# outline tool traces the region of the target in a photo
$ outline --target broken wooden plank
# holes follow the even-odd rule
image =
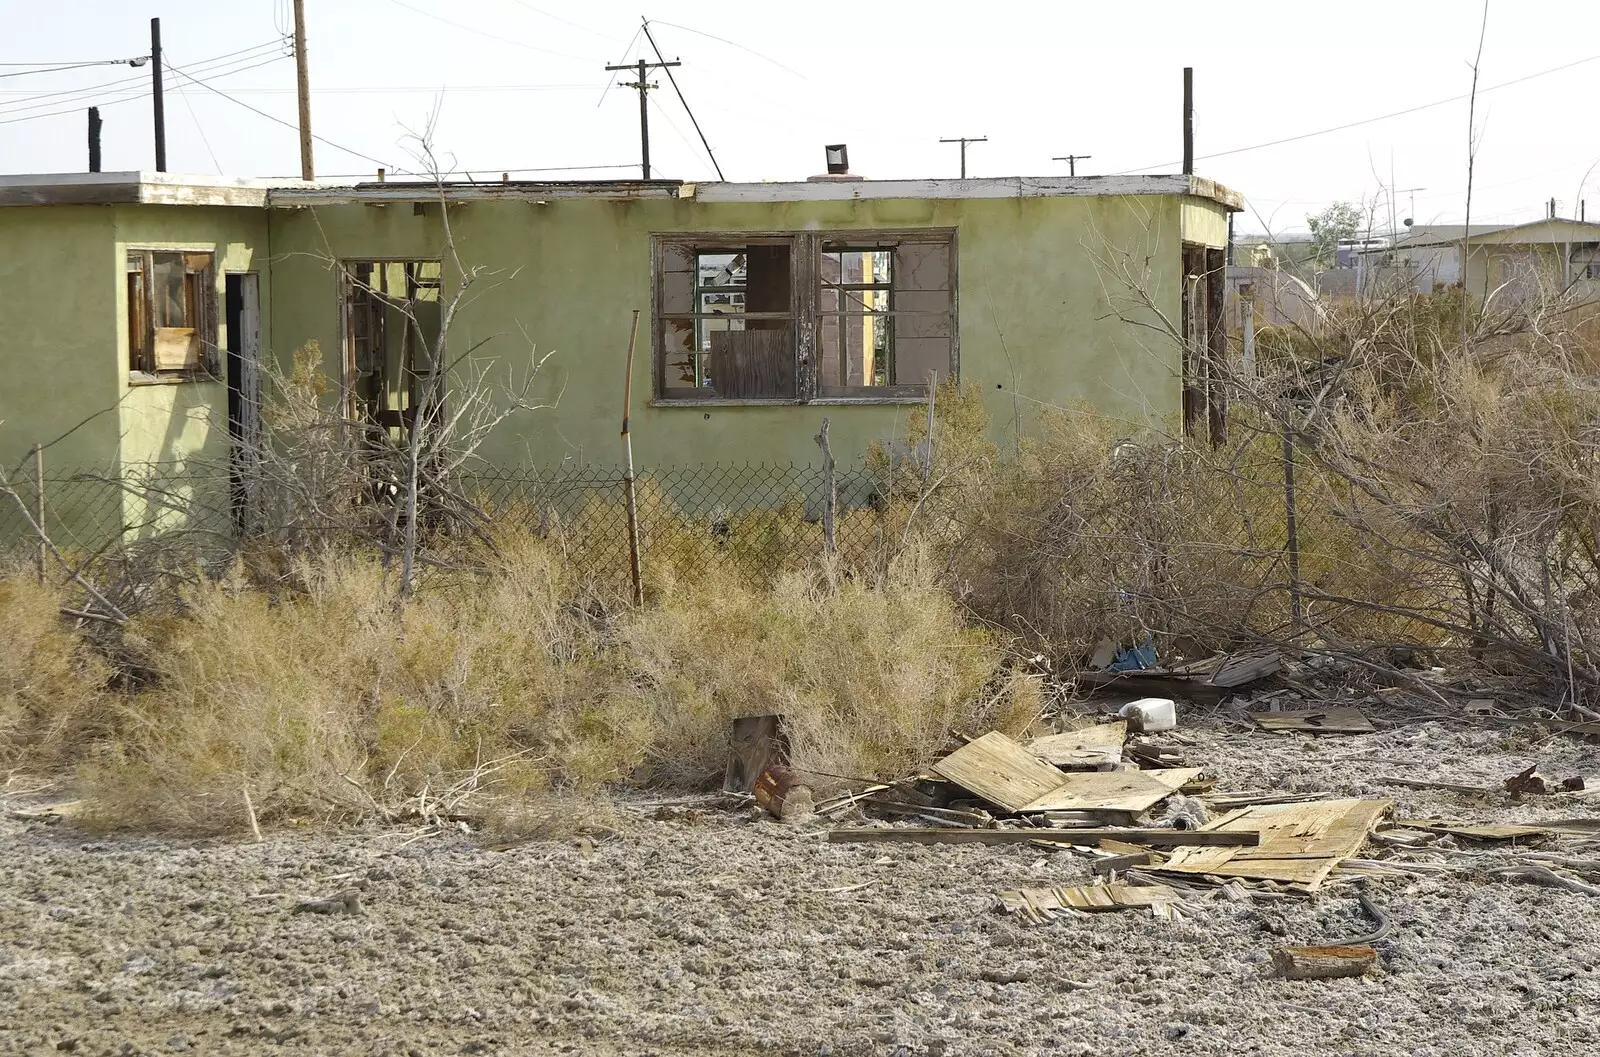
[[[1455,822],[1440,820],[1425,820],[1407,819],[1394,821],[1396,826],[1486,841],[1505,841],[1550,835],[1553,830],[1536,825],[1488,824]]]
[[[1277,881],[1305,886],[1309,890],[1315,889],[1341,860],[1358,853],[1375,821],[1392,807],[1388,800],[1343,799],[1301,804],[1263,805],[1241,810],[1205,828],[1202,832],[1259,831],[1261,842],[1255,847],[1182,847],[1157,870]]]
[[[1288,732],[1358,734],[1373,733],[1377,729],[1363,712],[1355,708],[1330,708],[1316,711],[1270,712],[1251,713],[1251,718],[1264,730],[1275,732]]]
[[[864,807],[891,814],[916,816],[958,825],[973,827],[986,827],[994,824],[994,820],[987,812],[967,811],[927,806],[884,799],[877,797],[867,797],[858,802]]]
[[[1068,773],[1062,775],[1063,783],[1018,810],[1022,812],[1055,811],[1115,811],[1135,814],[1145,811],[1172,794],[1201,773],[1200,768],[1171,768],[1159,770]]]
[[[1036,800],[1060,787],[1068,776],[1001,733],[992,731],[954,751],[933,766],[935,772],[983,798],[1012,812],[1020,811]]]
[[[1035,920],[1044,920],[1055,910],[1096,911],[1111,911],[1139,908],[1180,901],[1182,896],[1175,888],[1165,885],[1133,885],[1117,882],[1089,885],[1023,889],[1001,893],[999,897],[1003,911],[1010,913],[1024,913]]]
[[[1250,847],[1260,843],[1262,834],[1243,830],[1214,831],[1152,828],[1102,827],[1098,829],[1078,829],[1062,830],[1026,828],[1010,829],[924,828],[845,828],[829,830],[828,842],[905,842],[927,844],[954,843],[973,843],[991,845],[1023,843],[1032,841],[1090,846],[1106,839],[1135,845],[1166,846],[1227,846],[1231,848]]]
[[[1478,795],[1490,794],[1499,791],[1492,788],[1453,783],[1388,776],[1375,778],[1374,781],[1408,788],[1428,790],[1439,790]]]
[[[1273,954],[1274,965],[1285,978],[1297,980],[1329,979],[1361,976],[1376,965],[1376,950],[1369,945],[1343,945],[1339,946],[1310,946],[1277,948]]]
[[[1213,687],[1231,689],[1255,682],[1279,671],[1282,664],[1281,656],[1276,649],[1268,649],[1244,651],[1231,655],[1214,670],[1207,681]]]
[[[1055,766],[1084,769],[1120,763],[1127,730],[1127,720],[1119,719],[1071,731],[1048,735],[1031,741],[1027,746],[1028,750]]]

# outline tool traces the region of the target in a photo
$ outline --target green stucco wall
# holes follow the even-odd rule
[[[813,437],[824,414],[829,417],[834,452],[843,460],[859,456],[871,441],[898,436],[913,405],[651,407],[649,235],[658,232],[786,231],[952,227],[958,230],[958,318],[962,380],[979,386],[988,400],[995,438],[1008,443],[1032,427],[1044,407],[1086,401],[1125,421],[1130,431],[1174,413],[1179,404],[1178,349],[1157,331],[1116,319],[1119,312],[1155,321],[1127,286],[1142,285],[1169,319],[1177,319],[1182,199],[1139,196],[709,204],[691,199],[572,199],[476,201],[449,209],[457,253],[479,276],[450,336],[456,355],[477,343],[499,378],[518,377],[549,351],[537,390],[555,408],[518,414],[500,426],[481,450],[491,462],[531,465],[616,462],[624,356],[631,309],[643,310],[633,396],[635,453],[641,466],[693,463],[813,463],[818,455]],[[282,364],[306,341],[319,341],[331,372],[341,363],[336,259],[439,257],[444,245],[437,203],[418,216],[409,203],[276,209],[271,212],[274,353]],[[447,298],[457,272],[447,265]]]
[[[0,458],[10,473],[36,443],[48,444],[78,425],[76,431],[47,450],[48,467],[107,466],[117,455],[119,424],[115,409],[123,382],[115,355],[119,279],[110,273],[113,218],[110,210],[94,207],[14,207],[0,210],[0,356],[5,380],[0,385]],[[107,409],[113,409],[85,423],[85,419]]]
[[[1182,237],[1184,241],[1213,248],[1225,248],[1228,242],[1228,213],[1219,203],[1205,199],[1189,197],[1182,200],[1180,207]]]
[[[266,210],[137,205],[0,208],[0,319],[0,356],[6,366],[6,382],[0,386],[0,455],[9,471],[23,461],[34,442],[44,442],[52,534],[66,546],[95,548],[120,526],[148,526],[172,521],[151,498],[113,483],[135,463],[172,463],[173,478],[193,475],[183,467],[198,455],[225,467],[227,395],[222,380],[186,380],[165,384],[129,384],[125,261],[128,248],[185,249],[216,254],[217,344],[224,345],[226,271],[264,271],[268,223]],[[269,283],[261,282],[263,348],[270,347]],[[165,481],[160,490],[177,500],[194,484]],[[54,481],[85,472],[107,480]],[[147,481],[148,473],[127,477]],[[0,525],[14,527],[14,516]]]

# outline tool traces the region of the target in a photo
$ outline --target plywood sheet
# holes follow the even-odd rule
[[[1063,782],[1018,810],[1028,812],[1058,810],[1112,811],[1134,813],[1143,812],[1172,794],[1185,783],[1201,773],[1198,768],[1172,768],[1147,771],[1090,772],[1062,774]]]
[[[1072,731],[1048,735],[1031,741],[1026,748],[1055,766],[1092,768],[1103,764],[1120,763],[1127,730],[1127,720],[1119,719]]]
[[[1377,727],[1357,708],[1330,708],[1318,711],[1270,712],[1253,713],[1252,717],[1260,728],[1269,731],[1286,731],[1316,733],[1362,734],[1375,732]]]
[[[1021,913],[1036,921],[1047,920],[1052,911],[1067,910],[1085,911],[1130,909],[1179,902],[1180,894],[1167,885],[1131,885],[1120,883],[1047,888],[1030,888],[1000,893],[1001,907],[1009,913]]]
[[[1263,805],[1238,811],[1205,829],[1226,832],[1260,831],[1261,839],[1259,846],[1238,848],[1220,847],[1182,848],[1174,852],[1161,871],[1280,881],[1317,888],[1338,862],[1359,852],[1373,824],[1393,806],[1386,800],[1347,799],[1297,804]]]
[[[934,765],[932,771],[981,797],[1010,811],[1017,812],[1061,786],[1068,776],[1001,733],[991,732],[963,746]]]

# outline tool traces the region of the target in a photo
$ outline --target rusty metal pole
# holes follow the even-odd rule
[[[36,556],[38,581],[42,584],[47,580],[47,549],[45,541],[45,498],[43,446],[36,443],[33,447],[34,472],[36,497],[35,518],[39,539]]]
[[[631,407],[631,380],[640,310],[634,309],[626,360],[624,406],[621,433],[630,554],[630,566],[633,598],[635,606],[643,604],[642,576],[637,501],[630,427]]]
[[[1286,425],[1283,437],[1283,481],[1285,506],[1286,554],[1288,563],[1289,589],[1293,626],[1297,632],[1304,628],[1304,616],[1301,589],[1295,472],[1295,450],[1293,436]]]

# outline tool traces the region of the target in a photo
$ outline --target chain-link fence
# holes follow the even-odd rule
[[[835,552],[863,559],[879,549],[885,533],[879,513],[884,488],[862,464],[832,470],[833,517],[827,516],[830,473],[819,466],[750,464],[661,467],[637,471],[635,485],[642,555],[651,572],[712,560],[758,575],[794,567],[825,553],[830,520]],[[249,490],[224,467],[149,463],[74,472],[49,471],[39,483],[30,472],[12,480],[18,495],[0,497],[0,554],[14,560],[35,554],[39,541],[29,519],[41,524],[50,541],[64,552],[81,557],[102,555],[157,541],[168,551],[204,558],[226,552],[243,538],[238,526],[248,522]],[[627,576],[630,562],[626,491],[621,468],[591,465],[556,469],[485,467],[455,475],[447,485],[476,516],[477,528],[490,533],[515,526],[556,540],[570,561],[586,573]],[[385,489],[370,489],[356,501],[368,503]],[[390,488],[387,501],[399,502]]]

